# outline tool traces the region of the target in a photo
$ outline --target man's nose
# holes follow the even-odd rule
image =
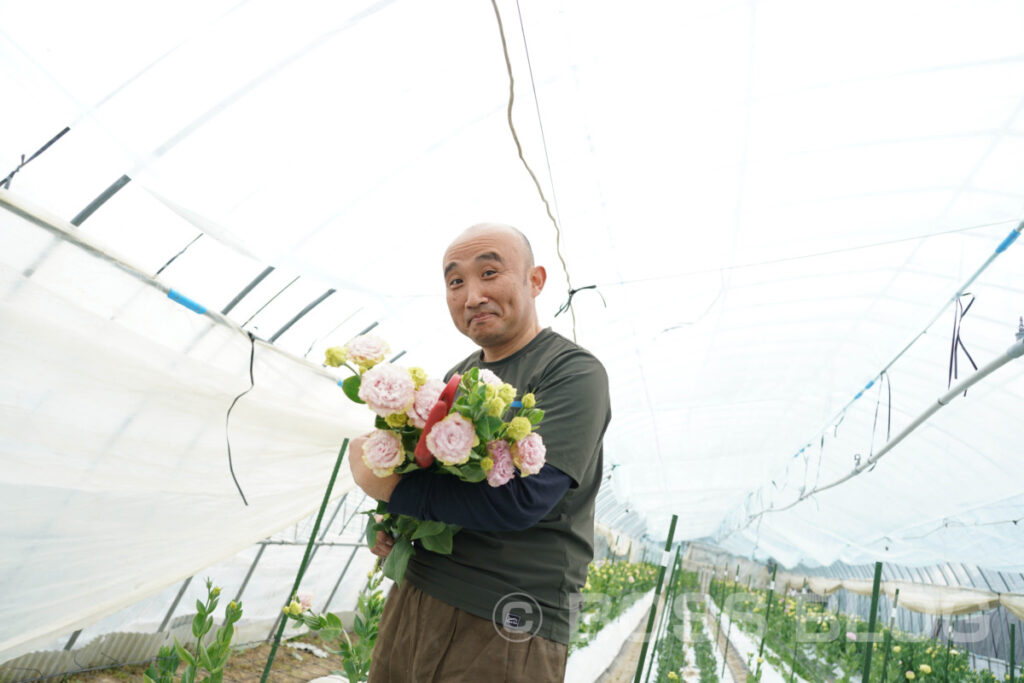
[[[466,306],[470,308],[474,308],[487,302],[488,300],[485,289],[480,283],[467,283],[467,293]]]

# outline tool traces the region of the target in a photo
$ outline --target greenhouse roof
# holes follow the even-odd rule
[[[138,598],[315,510],[339,443],[365,426],[320,365],[324,350],[372,327],[406,363],[439,375],[472,348],[448,323],[439,265],[444,247],[466,225],[491,220],[519,226],[549,274],[539,305],[543,324],[577,340],[604,361],[612,383],[613,419],[605,440],[604,524],[663,541],[676,514],[675,540],[703,539],[736,554],[803,567],[886,560],[912,566],[954,561],[999,569],[1024,570],[1023,362],[1018,331],[1024,308],[1024,247],[1014,242],[1024,213],[1024,3],[887,2],[489,3],[193,1],[159,4],[0,1],[0,177],[10,171],[0,190],[0,460],[0,583],[43,596],[69,567],[85,582],[107,562],[121,562]],[[252,384],[253,392],[229,419],[237,489],[225,453],[226,408]],[[1000,358],[1005,362],[964,392],[956,385]],[[153,545],[193,548],[172,558]],[[107,607],[125,604],[112,585]]]

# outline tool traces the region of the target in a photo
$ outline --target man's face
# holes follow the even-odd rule
[[[543,269],[527,267],[524,245],[517,234],[497,228],[486,228],[465,232],[446,251],[444,261],[447,304],[455,327],[485,350],[485,358],[503,357],[518,348],[517,341],[532,338],[537,324],[533,301],[543,285],[543,275],[536,274]]]

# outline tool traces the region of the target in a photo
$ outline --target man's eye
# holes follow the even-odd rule
[[[448,286],[450,287],[454,287],[462,283],[462,280],[459,278],[454,278],[448,282]]]
[[[492,275],[497,274],[497,271],[493,269],[488,269],[483,272],[483,277],[488,277]]]

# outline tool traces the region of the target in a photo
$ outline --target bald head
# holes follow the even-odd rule
[[[523,232],[511,225],[491,222],[474,224],[462,232],[452,243],[449,248],[462,240],[488,233],[498,234],[502,233],[514,235],[518,239],[522,252],[523,259],[522,263],[524,272],[535,265],[534,255],[531,244]]]
[[[443,262],[448,308],[457,329],[480,345],[486,362],[503,358],[529,342],[540,330],[534,300],[540,294],[546,279],[545,268],[534,265],[532,249],[524,234],[512,226],[493,223],[485,223],[472,226],[461,233],[446,249]]]

